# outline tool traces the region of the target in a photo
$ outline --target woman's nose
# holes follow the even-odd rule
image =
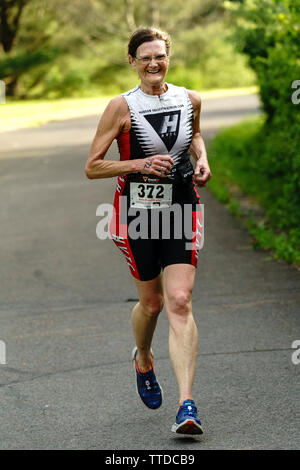
[[[150,60],[149,65],[157,65],[157,61],[156,57],[152,57]]]

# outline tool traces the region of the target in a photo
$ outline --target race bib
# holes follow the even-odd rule
[[[171,206],[172,202],[172,184],[147,183],[135,182],[130,182],[130,207],[137,208],[151,209],[158,208],[166,208]]]

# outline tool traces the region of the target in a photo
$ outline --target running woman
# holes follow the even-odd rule
[[[162,402],[162,390],[155,376],[153,363],[154,359],[151,344],[159,315],[164,305],[169,321],[169,353],[179,387],[179,405],[175,422],[171,431],[182,434],[202,434],[202,428],[195,404],[192,390],[196,368],[198,349],[198,332],[192,312],[192,294],[197,264],[201,226],[200,200],[195,185],[204,186],[211,176],[204,142],[200,132],[201,99],[197,92],[173,85],[164,81],[169,67],[171,39],[167,33],[154,28],[139,28],[131,37],[128,46],[128,61],[139,76],[140,85],[110,101],[101,118],[90,150],[85,170],[89,179],[118,177],[114,204],[115,212],[110,227],[113,240],[124,256],[136,285],[139,299],[132,312],[132,327],[136,345],[131,353],[135,371],[137,390],[144,404],[151,409],[158,409]],[[182,209],[188,205],[191,209],[189,230],[183,230],[181,237],[176,236],[175,230],[185,228],[172,208],[176,206]],[[147,232],[147,236],[135,237],[129,229],[138,208],[143,219]],[[104,161],[105,156],[114,139],[119,143],[120,161]],[[169,236],[164,236],[165,224],[154,216],[160,212],[164,213],[169,210]],[[194,172],[189,157],[190,152],[196,161]],[[191,242],[188,250],[186,242]]]

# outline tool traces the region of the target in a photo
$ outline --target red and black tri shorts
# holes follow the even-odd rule
[[[110,231],[113,241],[123,254],[133,276],[138,280],[147,281],[156,278],[164,267],[175,264],[190,264],[197,267],[199,251],[203,242],[203,215],[201,209],[199,196],[193,182],[185,183],[172,183],[172,199],[170,207],[134,207],[135,202],[132,198],[132,180],[131,175],[119,177],[115,194],[113,215],[110,225]],[[166,179],[155,179],[155,184],[150,176],[142,178],[136,186],[139,195],[143,196],[147,206],[153,197],[163,194]]]

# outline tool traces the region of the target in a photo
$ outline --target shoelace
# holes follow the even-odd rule
[[[160,392],[160,388],[157,382],[154,374],[153,369],[149,371],[148,370],[147,375],[144,376],[140,374],[139,375],[143,380],[147,390],[150,390],[156,392]]]
[[[181,409],[183,412],[184,416],[195,416],[196,413],[197,415],[197,410],[196,406],[192,403],[187,403],[189,404],[182,405]]]

